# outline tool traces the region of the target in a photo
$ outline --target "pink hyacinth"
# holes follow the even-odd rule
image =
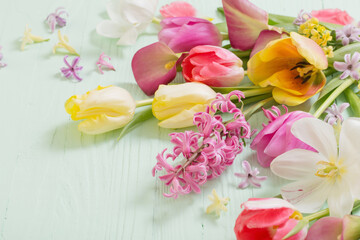
[[[225,169],[232,164],[237,154],[241,153],[243,149],[243,144],[242,139],[250,137],[250,126],[246,121],[241,111],[230,101],[230,96],[237,96],[240,102],[244,94],[239,91],[235,91],[224,97],[219,93],[215,101],[207,108],[207,112],[199,112],[194,115],[194,123],[198,128],[198,132],[191,131],[187,131],[183,133],[170,133],[171,141],[175,146],[172,153],[165,153],[166,149],[157,155],[157,162],[152,172],[153,176],[159,171],[163,170],[167,173],[158,178],[166,184],[170,186],[169,193],[164,193],[164,196],[176,198],[180,195],[188,194],[193,191],[199,194],[201,185],[205,184],[206,181],[220,176]],[[231,121],[223,122],[221,116],[217,115],[214,116],[210,115],[210,111],[217,111],[217,110],[234,115]],[[234,122],[238,128],[238,131],[234,131],[233,126]],[[184,161],[176,161],[177,157],[184,158]],[[174,166],[168,162],[168,160],[176,162]]]
[[[186,2],[182,1],[178,1],[162,6],[160,10],[161,15],[165,18],[174,17],[195,17],[196,15],[196,9],[190,4]]]
[[[112,64],[105,60],[106,57],[110,62],[111,58],[103,53],[102,52],[97,62],[96,61],[96,66],[97,64],[99,71],[102,73],[100,74],[104,74],[103,69],[102,71],[102,67],[108,68],[109,69],[115,71],[115,69]]]
[[[65,67],[61,68],[61,71],[66,78],[70,78],[73,77],[79,81],[83,80],[82,79],[78,74],[78,71],[82,70],[83,67],[77,65],[80,60],[80,57],[75,57],[73,60],[71,65],[69,64],[67,60],[68,56],[66,55],[64,58],[64,63],[65,63],[67,67]]]
[[[287,112],[287,108],[284,106],[286,113],[282,115],[279,108],[274,106],[269,110],[263,109],[265,115],[269,120],[268,125],[263,124],[263,128],[254,139],[251,144],[251,149],[257,151],[257,159],[259,163],[262,167],[270,167],[270,164],[274,158],[292,149],[296,149],[297,148],[315,151],[313,148],[296,138],[291,132],[291,127],[294,122],[300,119],[314,116],[306,112],[298,111],[291,112]]]
[[[186,52],[190,51],[193,48],[200,45],[208,45],[221,46],[222,38],[219,31],[215,25],[208,20],[192,17],[176,17],[172,18],[166,18],[161,21],[162,30],[158,34],[159,41],[164,43],[170,47],[175,53]]]
[[[334,68],[338,71],[343,73],[340,75],[340,79],[344,79],[350,76],[354,79],[359,81],[360,77],[358,70],[360,67],[360,53],[356,51],[356,53],[355,51],[351,57],[351,53],[345,54],[344,58],[345,62],[341,62],[335,61],[333,64]]]
[[[236,176],[243,179],[244,180],[240,183],[238,187],[242,189],[248,188],[247,187],[250,185],[254,187],[261,187],[261,183],[260,182],[264,181],[268,178],[265,176],[258,176],[259,172],[260,171],[256,168],[252,169],[250,163],[247,161],[245,159],[242,163],[242,167],[244,171],[244,173],[235,173],[235,177]]]
[[[5,63],[1,62],[3,58],[3,54],[0,52],[0,68],[6,67],[8,65]],[[0,51],[2,48],[0,45],[0,47]]]
[[[56,25],[60,27],[64,27],[66,24],[66,19],[62,16],[66,15],[67,16],[69,15],[66,10],[62,7],[60,7],[56,9],[55,12],[48,15],[45,21],[46,21],[52,33],[53,32],[54,32]]]

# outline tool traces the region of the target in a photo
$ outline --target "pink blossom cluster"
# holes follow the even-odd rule
[[[207,108],[206,112],[199,112],[194,115],[194,124],[197,126],[198,132],[190,131],[170,133],[171,142],[175,145],[171,153],[165,153],[167,148],[157,155],[157,162],[152,172],[154,177],[157,171],[165,170],[166,174],[158,178],[170,187],[170,193],[164,193],[164,196],[176,198],[180,195],[187,194],[193,191],[197,193],[201,192],[200,188],[206,181],[220,176],[227,166],[231,166],[235,158],[243,149],[243,139],[250,138],[251,133],[250,124],[246,121],[242,111],[229,99],[235,95],[240,102],[244,96],[242,92],[236,90],[225,96],[221,94],[217,94],[216,99],[212,102],[211,106]],[[228,121],[224,122],[220,115],[211,115],[217,111],[232,114],[232,119]],[[185,160],[172,165],[168,161],[168,159],[174,161],[179,157]]]

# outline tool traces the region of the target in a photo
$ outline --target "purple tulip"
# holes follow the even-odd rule
[[[176,53],[182,52],[186,52],[190,51],[194,47],[201,45],[208,45],[221,46],[222,38],[219,31],[214,24],[207,20],[193,17],[175,17],[173,18],[166,18],[161,21],[162,30],[158,33],[159,41],[163,42],[167,45]]]

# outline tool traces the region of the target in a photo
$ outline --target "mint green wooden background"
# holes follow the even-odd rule
[[[119,131],[96,136],[86,136],[77,131],[77,123],[70,120],[63,107],[66,99],[75,94],[81,94],[98,86],[112,84],[126,88],[138,100],[146,97],[136,85],[130,67],[132,56],[138,49],[156,41],[156,35],[150,27],[147,34],[140,37],[137,44],[131,47],[117,47],[115,41],[98,36],[95,31],[96,24],[107,17],[105,6],[106,1],[92,0],[65,0],[61,1],[37,0],[0,0],[0,43],[3,47],[4,60],[9,66],[0,70],[0,132],[1,136],[0,159],[0,240],[59,240],[166,239],[234,239],[233,228],[235,220],[240,211],[240,204],[250,197],[269,197],[277,194],[285,181],[273,176],[269,169],[261,169],[261,174],[270,176],[261,189],[236,189],[240,179],[234,177],[234,172],[239,172],[241,160],[247,159],[256,166],[254,153],[248,149],[238,156],[234,164],[218,179],[208,182],[202,189],[202,193],[183,196],[176,200],[164,198],[162,194],[166,189],[162,183],[151,175],[151,170],[155,163],[155,155],[166,147],[170,147],[168,135],[170,131],[158,128],[156,120],[150,120],[125,137],[120,142],[116,142]],[[61,32],[68,35],[71,43],[81,55],[80,65],[85,66],[81,74],[84,79],[79,83],[61,77],[59,70],[63,65],[63,55],[51,53],[53,45],[57,42],[57,34],[49,34],[43,20],[59,6],[64,6],[70,13],[68,24]],[[272,13],[296,16],[300,9],[343,8],[357,19],[360,1],[312,0],[291,1],[287,0],[253,0],[255,4]],[[207,197],[214,187],[220,195],[230,197],[229,210],[218,218],[204,214],[209,201]],[[49,42],[27,46],[23,53],[19,49],[25,24],[29,24],[35,34],[51,38]],[[192,4],[197,8],[200,16],[214,17],[216,8],[221,5],[221,0],[191,0]],[[97,72],[95,62],[102,51],[110,56],[117,72],[106,72],[103,76]],[[260,114],[250,120],[258,128],[263,119]],[[171,1],[160,0],[160,6]]]

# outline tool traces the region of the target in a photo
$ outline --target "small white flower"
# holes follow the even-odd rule
[[[291,130],[292,134],[302,141],[316,149],[318,153],[307,150],[299,149],[294,149],[283,154],[274,159],[271,165],[271,170],[277,175],[284,178],[296,181],[283,187],[281,191],[283,198],[287,200],[295,206],[300,212],[311,213],[317,211],[321,208],[326,200],[330,210],[330,215],[336,217],[342,217],[351,212],[354,200],[360,198],[360,188],[358,184],[360,169],[360,141],[357,140],[360,135],[360,118],[348,118],[343,123],[339,139],[339,148],[338,148],[334,130],[332,126],[320,120],[311,118],[303,118],[294,123]]]
[[[97,33],[100,35],[111,38],[119,38],[118,45],[131,45],[135,44],[138,36],[152,21],[154,16],[158,0],[118,0],[109,2],[106,7],[110,20],[105,20],[98,24],[96,28]]]

